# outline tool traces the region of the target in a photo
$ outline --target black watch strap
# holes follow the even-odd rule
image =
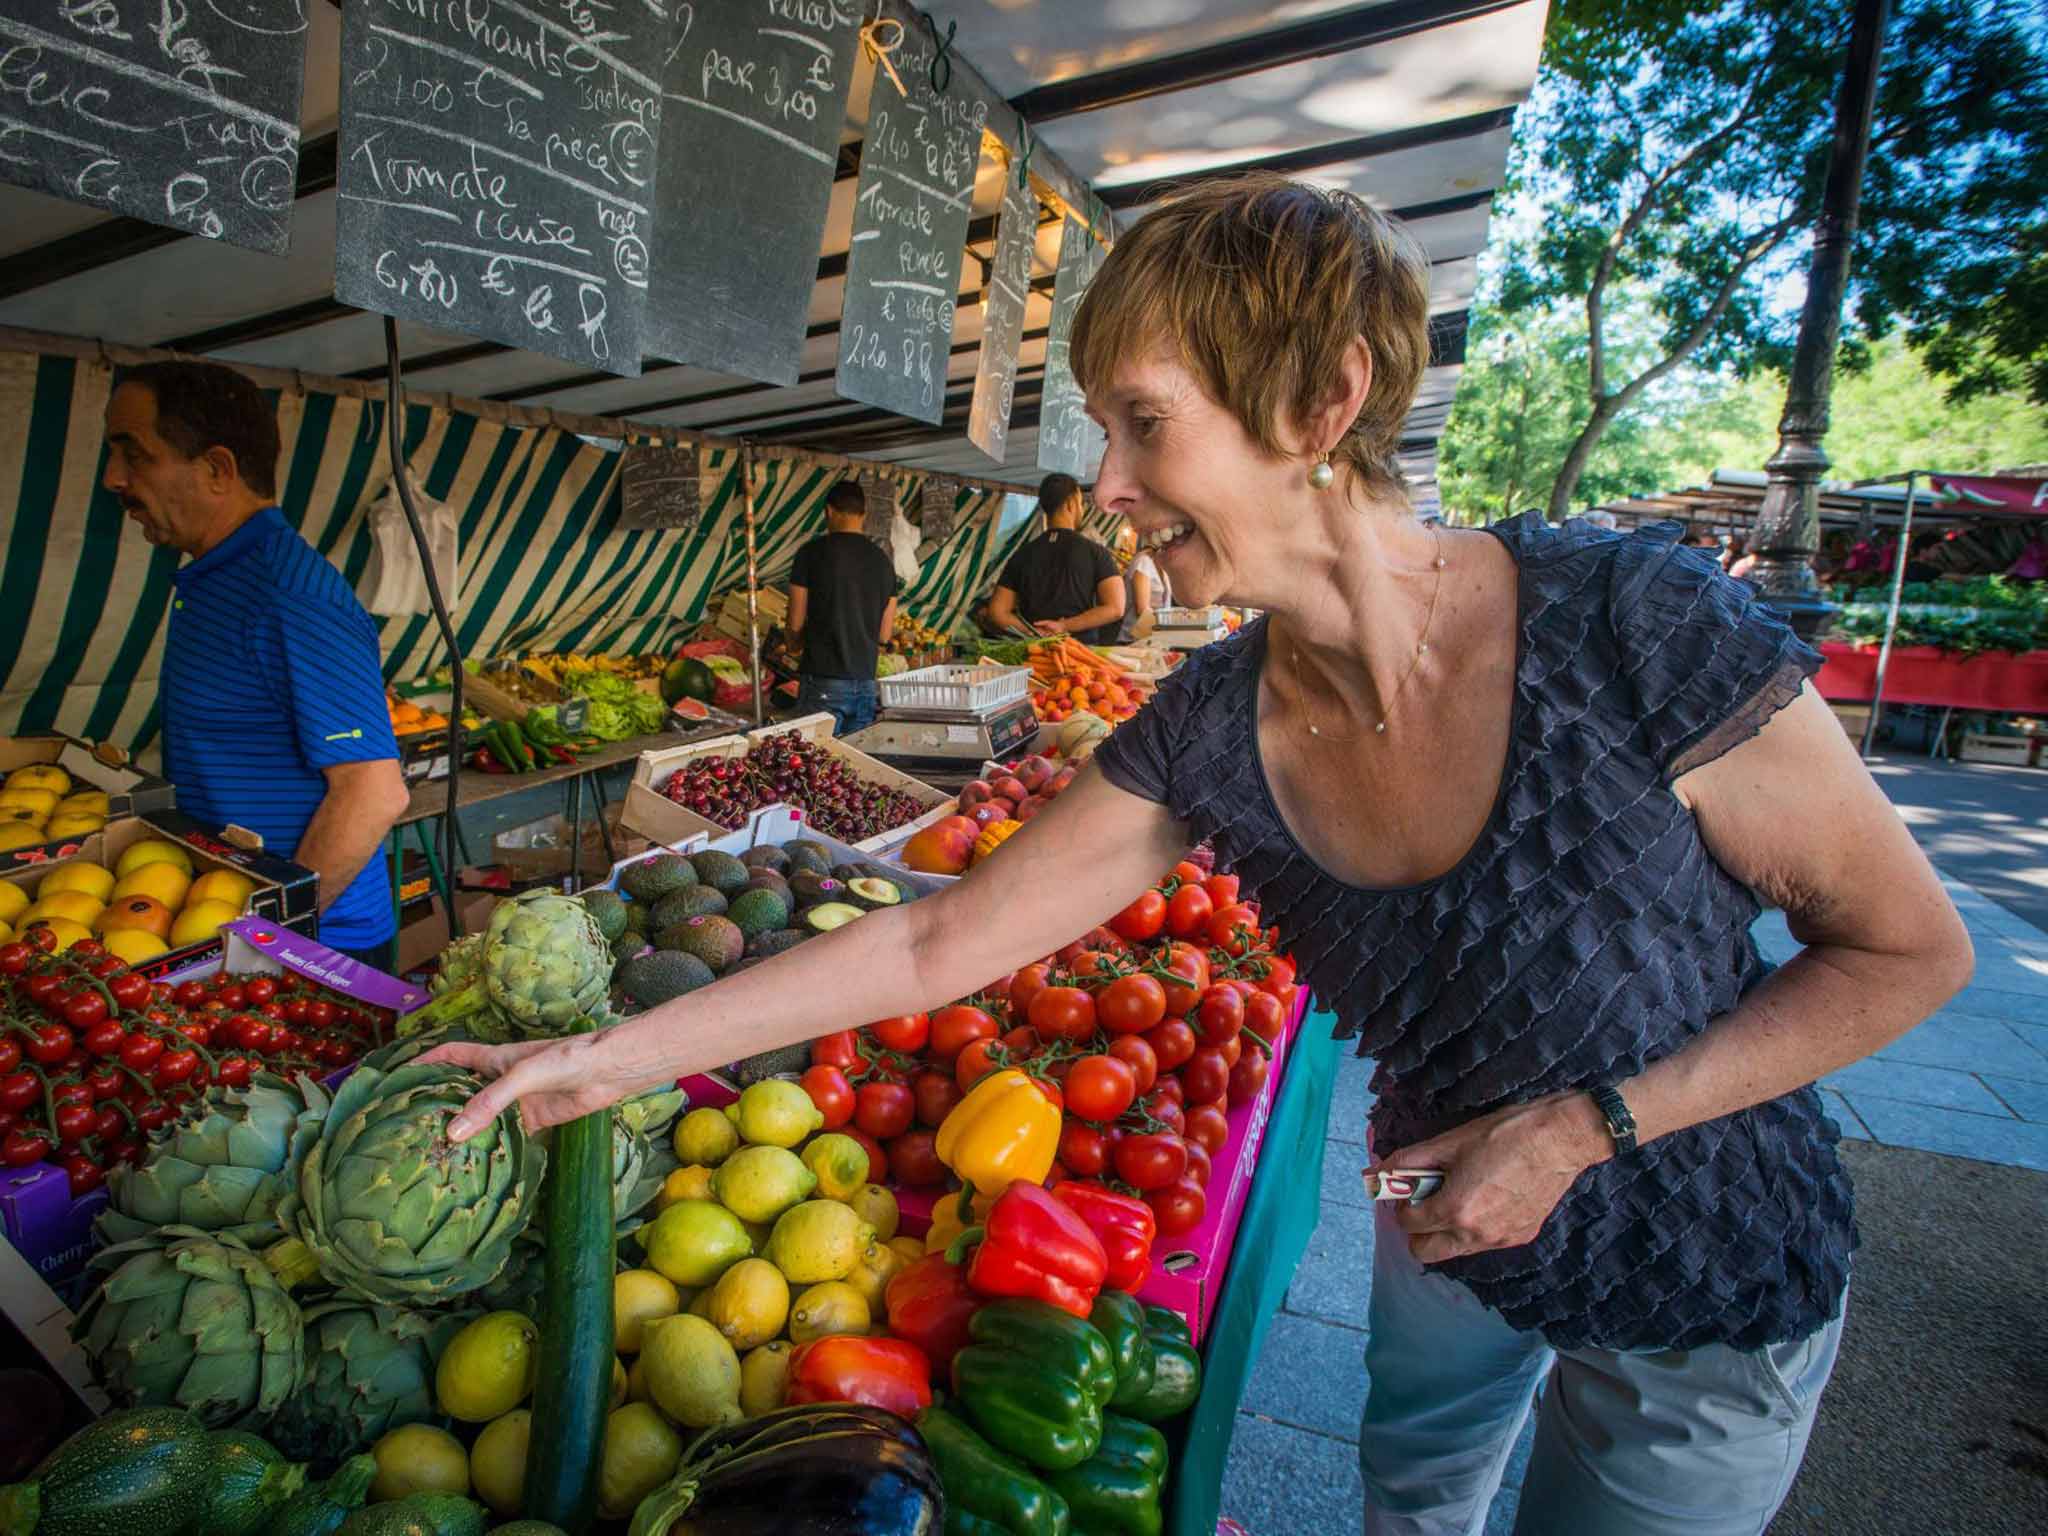
[[[1633,1152],[1637,1145],[1637,1128],[1636,1123],[1617,1087],[1611,1084],[1601,1084],[1586,1089],[1602,1113],[1614,1142],[1617,1155]]]

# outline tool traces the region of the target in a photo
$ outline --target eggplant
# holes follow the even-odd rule
[[[643,1499],[632,1519],[629,1536],[940,1536],[946,1522],[940,1478],[920,1435],[909,1422],[885,1410],[847,1402],[788,1407],[734,1425],[707,1430],[691,1444],[672,1480]]]

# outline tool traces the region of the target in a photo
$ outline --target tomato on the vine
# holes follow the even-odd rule
[[[152,995],[152,985],[145,977],[125,972],[108,978],[107,987],[116,1004],[123,1009],[136,1010],[146,1006]]]
[[[197,1008],[207,1001],[209,994],[205,986],[198,981],[188,981],[178,985],[173,994],[173,1001],[181,1008]]]
[[[1145,1202],[1154,1210],[1159,1236],[1175,1236],[1190,1231],[1201,1224],[1206,1211],[1206,1195],[1201,1185],[1186,1176],[1179,1176],[1162,1186],[1146,1186]]]
[[[844,1030],[827,1034],[811,1042],[810,1059],[813,1066],[823,1065],[838,1069],[843,1073],[858,1067],[861,1061],[854,1030]]]
[[[96,1115],[90,1104],[58,1103],[53,1118],[53,1128],[60,1145],[74,1145],[94,1133],[96,1122]]]
[[[106,1019],[85,1028],[79,1037],[78,1044],[90,1054],[104,1058],[118,1056],[129,1035],[118,1020]]]
[[[1182,885],[1193,884],[1202,884],[1210,875],[1199,865],[1190,860],[1179,861],[1169,875],[1169,880]]]
[[[1006,991],[1012,1018],[1021,1019],[1028,1017],[1030,1005],[1037,995],[1051,984],[1052,968],[1043,962],[1021,967],[1010,979]]]
[[[1230,1036],[1218,1047],[1227,1065],[1233,1068],[1241,1057],[1244,1047],[1244,1037],[1241,1033]]]
[[[53,1065],[65,1059],[74,1049],[74,1037],[69,1029],[59,1023],[48,1023],[31,1027],[24,1051],[31,1061],[44,1066]]]
[[[1209,1105],[1223,1102],[1228,1096],[1230,1067],[1219,1050],[1211,1046],[1199,1050],[1180,1070],[1179,1076],[1188,1105]]]
[[[1223,873],[1209,875],[1203,883],[1215,907],[1221,909],[1239,901],[1240,878],[1237,874]]]
[[[930,1035],[930,1020],[928,1015],[921,1012],[877,1021],[868,1027],[877,1042],[887,1049],[907,1053],[914,1053],[923,1049]]]
[[[1186,1167],[1186,1147],[1179,1136],[1166,1133],[1147,1133],[1126,1137],[1116,1146],[1113,1157],[1118,1178],[1140,1191],[1149,1191],[1166,1187],[1181,1177]]]
[[[1166,992],[1160,982],[1151,976],[1131,975],[1114,980],[1097,995],[1096,1008],[1099,1022],[1104,1029],[1115,1035],[1140,1034],[1155,1027],[1164,1019],[1166,1010]]]
[[[242,1014],[235,1017],[227,1027],[228,1038],[241,1050],[267,1053],[280,1044],[273,1026],[259,1015]]]
[[[1267,973],[1257,982],[1260,989],[1285,1003],[1294,989],[1297,971],[1294,961],[1286,956],[1275,955],[1267,958]]]
[[[1191,940],[1206,938],[1209,923],[1214,911],[1213,903],[1206,890],[1198,883],[1184,885],[1169,901],[1166,919],[1166,931],[1177,939]]]
[[[1236,903],[1215,909],[1208,923],[1206,933],[1208,944],[1234,957],[1242,957],[1259,947],[1261,941],[1257,909],[1247,904]]]
[[[893,1082],[876,1081],[862,1084],[856,1091],[854,1120],[860,1130],[879,1141],[900,1135],[910,1128],[914,1115],[914,1097],[908,1086]]]
[[[242,988],[247,1005],[257,1007],[270,1003],[277,997],[278,989],[275,979],[265,976],[256,976],[242,982]]]
[[[935,1130],[964,1096],[952,1075],[940,1069],[928,1068],[915,1073],[910,1084],[918,1123]]]
[[[853,1118],[855,1103],[854,1090],[839,1067],[817,1062],[803,1073],[799,1081],[823,1117],[821,1129],[831,1131],[841,1128]]]
[[[85,1084],[93,1099],[99,1101],[117,1097],[130,1081],[124,1076],[115,1063],[109,1061],[102,1063],[87,1074]]]
[[[1094,1035],[1097,1019],[1096,1001],[1088,992],[1076,987],[1055,986],[1044,989],[1032,1001],[1028,1015],[1031,1026],[1046,1040],[1084,1041]]]
[[[1184,1137],[1188,1158],[1188,1166],[1186,1176],[1205,1189],[1213,1172],[1213,1158],[1209,1150],[1201,1144]]]
[[[928,1054],[941,1063],[953,1063],[972,1042],[992,1041],[1000,1031],[993,1016],[984,1009],[968,1005],[953,1005],[932,1014]]]
[[[1245,1021],[1245,998],[1237,988],[1228,984],[1211,985],[1190,1019],[1199,1040],[1206,1046],[1217,1046],[1239,1034]]]
[[[12,1073],[19,1065],[22,1055],[18,1042],[10,1035],[0,1034],[0,1074]]]
[[[33,1073],[23,1070],[0,1077],[0,1111],[21,1112],[40,1102],[41,1096],[41,1082]]]
[[[887,1153],[889,1167],[898,1183],[912,1187],[927,1187],[945,1183],[947,1170],[937,1157],[935,1133],[928,1129],[913,1129],[896,1137],[888,1144]]]
[[[1185,1112],[1180,1100],[1161,1091],[1167,1086],[1163,1083],[1142,1101],[1148,1113],[1177,1135],[1185,1131]]]
[[[964,1096],[980,1079],[996,1069],[996,1063],[989,1058],[996,1045],[995,1040],[983,1038],[970,1041],[954,1059],[955,1082]]]
[[[1058,1145],[1058,1159],[1074,1176],[1091,1179],[1101,1175],[1108,1165],[1110,1144],[1102,1130],[1081,1120],[1070,1118],[1064,1122]]]
[[[1227,1115],[1222,1105],[1213,1103],[1197,1104],[1186,1111],[1185,1139],[1191,1144],[1203,1147],[1212,1156],[1220,1152],[1227,1141],[1229,1131]]]
[[[10,1167],[25,1167],[45,1160],[54,1147],[49,1135],[18,1125],[7,1132],[0,1142],[0,1163]]]
[[[1167,913],[1167,899],[1156,890],[1148,890],[1110,920],[1108,926],[1123,939],[1136,944],[1155,939],[1164,929]]]
[[[1113,1120],[1129,1109],[1138,1092],[1136,1073],[1128,1063],[1112,1056],[1090,1055],[1075,1061],[1065,1081],[1065,1093],[1070,1112],[1084,1120],[1097,1123]]]
[[[1137,1091],[1142,1094],[1150,1091],[1156,1082],[1159,1069],[1158,1057],[1147,1040],[1135,1035],[1124,1035],[1112,1040],[1107,1052],[1130,1065],[1137,1078]]]
[[[1038,1033],[1027,1025],[1009,1029],[1001,1036],[999,1042],[1003,1049],[1014,1059],[1036,1056],[1044,1048],[1044,1043]]]
[[[197,1052],[188,1048],[167,1051],[157,1062],[151,1080],[160,1088],[172,1087],[189,1080],[198,1069],[200,1062]]]
[[[1161,1023],[1142,1037],[1155,1053],[1158,1074],[1170,1073],[1182,1065],[1194,1054],[1198,1043],[1191,1027],[1183,1019],[1173,1018]]]
[[[75,1031],[86,1031],[108,1019],[110,1011],[106,997],[96,990],[82,990],[62,997],[61,1011],[64,1022]]]
[[[1208,956],[1204,951],[1189,944],[1175,943],[1167,949],[1158,962],[1171,979],[1161,979],[1166,993],[1167,1012],[1170,1017],[1182,1017],[1198,1005],[1200,999],[1211,983],[1211,971]]]
[[[1254,991],[1245,997],[1245,1028],[1256,1033],[1270,1045],[1285,1024],[1286,1012],[1278,998],[1268,992]]]

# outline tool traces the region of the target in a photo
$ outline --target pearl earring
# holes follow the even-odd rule
[[[1318,491],[1326,490],[1333,484],[1335,476],[1328,452],[1323,452],[1307,472],[1307,481],[1310,487]]]

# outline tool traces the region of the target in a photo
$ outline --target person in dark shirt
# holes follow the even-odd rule
[[[1047,532],[1026,544],[1006,566],[990,604],[990,618],[999,630],[1008,631],[1020,617],[1045,634],[1069,633],[1090,644],[1114,644],[1125,605],[1124,583],[1111,552],[1078,531],[1086,504],[1076,479],[1056,472],[1043,480],[1038,503],[1048,522]]]
[[[275,483],[280,440],[273,411],[253,382],[226,366],[166,361],[129,369],[118,377],[106,411],[107,460],[102,482],[149,541],[189,557],[171,578],[175,592],[165,640],[160,699],[164,725],[163,763],[185,809],[211,824],[238,823],[263,835],[267,846],[319,875],[320,938],[335,950],[387,970],[396,927],[382,845],[388,830],[409,805],[385,700],[377,631],[339,570],[301,537],[276,506]]]
[[[874,721],[877,708],[876,668],[880,647],[893,627],[896,609],[894,569],[888,555],[864,534],[865,504],[860,484],[848,479],[833,487],[825,499],[829,532],[801,548],[792,569],[786,630],[791,646],[802,645],[798,708],[805,712],[829,712],[835,719],[835,735],[860,730]]]

